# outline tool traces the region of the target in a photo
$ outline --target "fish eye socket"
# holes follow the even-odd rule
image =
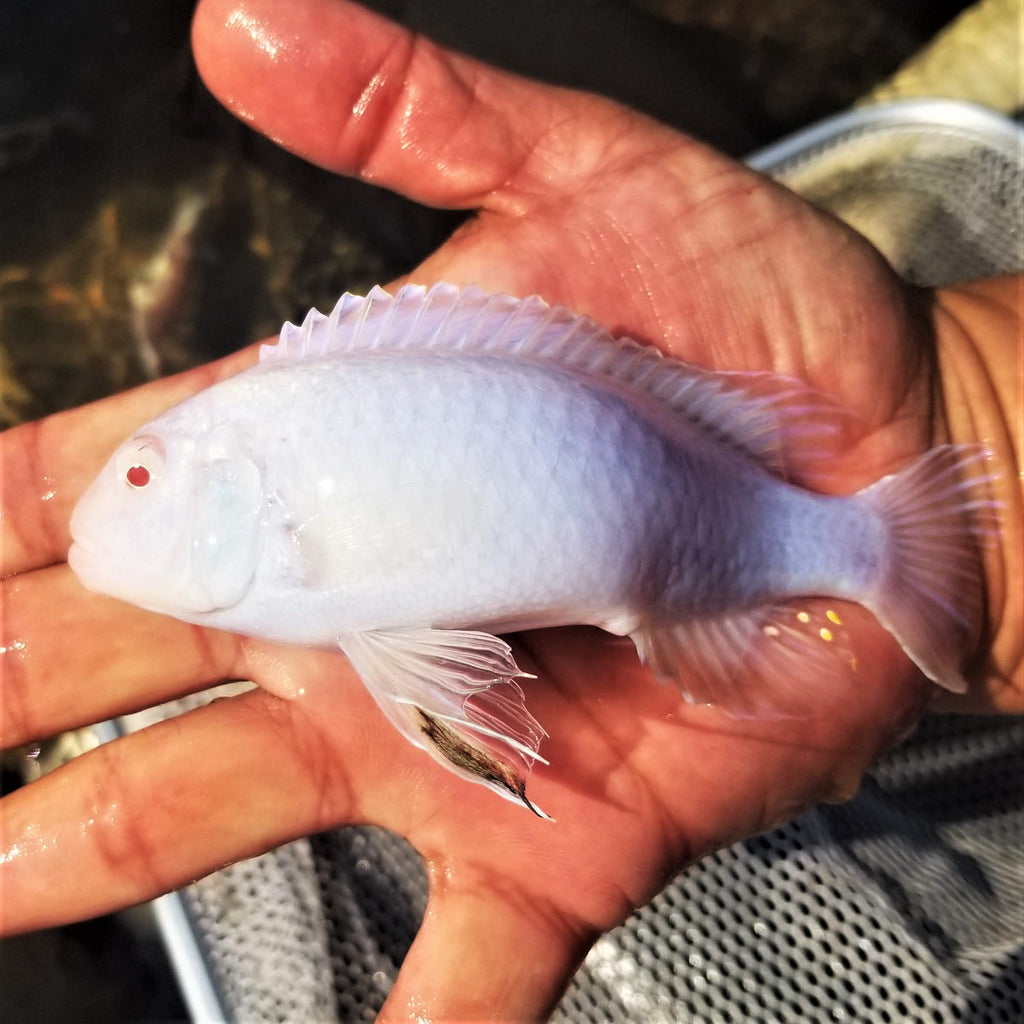
[[[135,439],[124,447],[118,457],[116,467],[118,477],[131,489],[138,490],[147,487],[152,480],[158,476],[163,467],[163,446],[157,438],[144,436]]]

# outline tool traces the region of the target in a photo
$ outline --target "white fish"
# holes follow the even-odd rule
[[[718,374],[686,365],[628,340],[616,340],[592,321],[541,301],[441,285],[343,297],[328,318],[312,310],[300,328],[286,323],[277,346],[263,346],[258,364],[189,398],[136,432],[112,457],[72,513],[70,564],[86,587],[192,622],[285,643],[343,650],[393,725],[449,768],[526,805],[525,780],[545,733],[526,709],[511,649],[494,633],[583,622],[632,639],[645,662],[696,700],[754,712],[786,703],[787,659],[817,657],[810,638],[789,626],[783,603],[804,594],[855,600],[871,610],[926,675],[954,691],[965,687],[959,668],[979,606],[975,543],[967,519],[972,492],[959,473],[979,452],[946,446],[851,497],[828,497],[789,485],[777,473],[784,446],[809,444],[807,391],[769,374]],[[760,671],[754,692],[738,680],[753,649]]]

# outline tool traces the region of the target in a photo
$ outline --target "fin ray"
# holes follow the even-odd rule
[[[342,635],[336,641],[388,718],[407,739],[461,778],[483,783],[503,797],[521,802],[540,816],[547,817],[525,797],[525,781],[536,761],[547,763],[538,753],[546,733],[526,708],[525,697],[516,680],[529,675],[518,668],[508,643],[490,634],[474,631],[418,628],[367,631]]]
[[[764,372],[723,372],[706,370],[664,355],[659,349],[627,338],[616,338],[590,319],[533,295],[521,300],[503,293],[487,293],[474,286],[461,289],[442,283],[429,288],[405,284],[393,297],[376,285],[365,298],[344,294],[328,317],[312,309],[300,327],[285,323],[278,344],[261,346],[260,362],[274,362],[375,350],[420,350],[476,353],[533,359],[609,382],[622,389],[655,400],[720,441],[760,461],[775,473],[783,473],[787,450],[828,449],[827,440],[834,437],[842,423],[838,408],[798,380]]]
[[[836,622],[813,616],[796,603],[767,606],[656,627],[644,626],[631,635],[641,660],[664,682],[677,687],[691,704],[712,704],[739,718],[807,717],[818,707],[825,685],[842,677],[849,670],[849,657],[840,644],[822,638],[821,626]]]
[[[887,525],[889,553],[886,571],[862,602],[899,641],[905,652],[929,679],[956,693],[968,688],[960,666],[972,646],[980,621],[982,599],[979,551],[998,505],[979,494],[979,488],[993,479],[977,470],[990,454],[982,445],[944,445],[931,450],[900,472],[886,477],[859,492],[858,498],[876,509]]]

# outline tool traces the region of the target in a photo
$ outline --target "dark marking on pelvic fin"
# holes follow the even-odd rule
[[[479,747],[474,746],[464,739],[453,729],[421,708],[415,707],[420,730],[433,746],[439,752],[456,767],[471,773],[488,783],[499,786],[510,792],[538,817],[550,820],[549,816],[535,806],[526,796],[525,783],[512,769]]]

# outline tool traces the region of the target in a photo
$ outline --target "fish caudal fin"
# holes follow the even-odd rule
[[[860,599],[902,646],[905,652],[928,678],[954,692],[964,692],[968,685],[962,674],[962,663],[977,639],[983,600],[979,551],[997,506],[978,492],[991,478],[977,472],[990,453],[983,446],[946,446],[933,449],[901,472],[882,479],[861,491],[857,497],[876,509],[887,526],[888,554],[876,586]]]
[[[549,818],[526,797],[526,778],[537,760],[547,764],[537,751],[546,733],[526,708],[524,695],[516,680],[529,675],[518,668],[507,642],[484,632],[421,628],[367,631],[343,635],[336,641],[388,718],[407,739],[457,775],[469,781],[482,783],[503,797],[520,803],[542,818]]]

